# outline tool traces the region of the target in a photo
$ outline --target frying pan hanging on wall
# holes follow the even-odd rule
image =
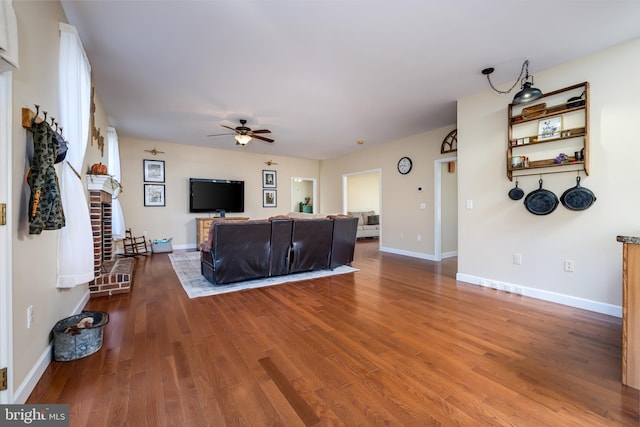
[[[543,180],[539,179],[539,189],[530,192],[526,197],[524,201],[524,205],[529,212],[538,215],[546,215],[551,213],[555,210],[559,203],[557,196],[549,190],[542,188]]]
[[[590,190],[581,186],[580,183],[581,179],[579,175],[576,179],[576,186],[568,189],[563,193],[560,199],[564,207],[571,210],[578,211],[584,210],[590,207],[596,200],[594,193]]]

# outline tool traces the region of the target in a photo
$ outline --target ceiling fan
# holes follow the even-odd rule
[[[270,130],[266,129],[253,130],[246,126],[245,126],[247,121],[243,119],[239,119],[240,126],[234,128],[224,125],[220,125],[223,127],[233,131],[233,133],[227,133],[207,135],[208,137],[214,136],[231,135],[235,135],[234,137],[236,140],[236,145],[245,145],[253,139],[258,139],[266,142],[273,143],[274,141],[273,139],[267,138],[256,134],[272,133]]]

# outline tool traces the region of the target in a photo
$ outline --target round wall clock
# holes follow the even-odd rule
[[[397,166],[398,170],[401,174],[407,174],[411,171],[412,167],[412,162],[410,158],[405,156],[400,159]]]

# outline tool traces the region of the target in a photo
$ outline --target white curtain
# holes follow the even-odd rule
[[[118,137],[115,128],[111,127],[107,127],[108,159],[108,169],[111,175],[120,183],[122,183],[121,178],[119,146]],[[120,194],[121,189],[119,187],[113,195],[114,197],[112,200],[112,237],[115,239],[123,239],[125,234],[125,225],[124,218],[120,202],[116,197]]]
[[[92,230],[88,206],[81,178],[82,169],[89,135],[91,86],[90,65],[75,27],[60,22],[59,80],[60,114],[59,123],[63,124],[64,133],[69,143],[69,148],[61,170],[60,186],[64,211],[67,225],[60,230],[58,246],[58,274],[57,287],[67,288],[90,282],[94,277],[94,254]]]

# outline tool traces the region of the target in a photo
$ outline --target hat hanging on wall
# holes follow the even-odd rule
[[[495,70],[493,67],[486,68],[482,70],[482,74],[486,76],[491,88],[498,93],[503,94],[508,94],[514,89],[520,80],[521,85],[521,89],[514,97],[512,104],[520,104],[530,102],[543,96],[542,91],[532,86],[534,85],[533,76],[529,75],[528,69],[529,61],[525,60],[522,66],[520,74],[512,86],[506,91],[498,90],[491,81],[490,76]]]

